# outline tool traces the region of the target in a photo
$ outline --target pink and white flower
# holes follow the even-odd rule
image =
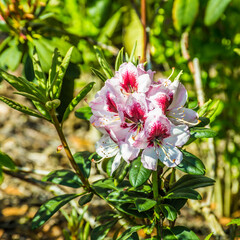
[[[183,146],[188,140],[190,135],[187,126],[185,125],[174,126],[168,119],[167,117],[162,114],[159,114],[159,110],[156,109],[148,113],[148,117],[146,120],[144,129],[146,138],[138,142],[138,146],[143,149],[141,160],[144,167],[149,169],[156,170],[157,168],[158,159],[165,165],[169,167],[174,167],[178,165],[182,160],[182,152],[177,148]]]
[[[141,159],[144,167],[156,171],[159,159],[165,165],[169,167],[176,167],[182,160],[182,152],[178,149],[188,141],[190,135],[188,128],[198,123],[198,116],[196,112],[190,109],[184,107],[187,100],[187,92],[185,88],[179,81],[179,76],[172,82],[168,79],[161,79],[157,82],[152,81],[154,73],[151,70],[145,71],[142,64],[135,66],[131,63],[123,63],[113,78],[107,80],[104,86],[96,95],[94,100],[89,104],[92,110],[93,115],[89,121],[103,133],[103,137],[96,143],[96,152],[103,158],[107,158],[114,157],[112,168],[112,172],[116,170],[122,159],[128,162],[134,160],[141,152]]]

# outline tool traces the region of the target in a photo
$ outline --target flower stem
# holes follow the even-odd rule
[[[161,219],[160,214],[160,210],[158,205],[158,197],[159,199],[158,194],[159,196],[158,187],[158,171],[153,171],[152,174],[153,191],[154,200],[157,201],[157,204],[155,205],[154,212],[156,221],[157,229],[157,239],[160,240],[162,239],[161,235],[163,234],[161,234],[162,230],[161,232],[162,224],[160,227],[160,221]]]
[[[61,127],[56,115],[55,109],[54,109],[50,112],[53,122],[53,123],[55,127],[61,141],[67,156],[71,164],[71,165],[82,182],[86,190],[90,190],[90,185],[88,181],[89,180],[85,178],[82,172],[75,161],[64,135]]]

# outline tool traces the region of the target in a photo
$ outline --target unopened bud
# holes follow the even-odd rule
[[[57,153],[58,153],[63,149],[63,145],[59,145],[57,148]]]

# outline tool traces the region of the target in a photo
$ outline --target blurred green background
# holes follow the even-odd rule
[[[12,72],[18,71],[30,81],[34,81],[34,76],[31,58],[35,45],[39,54],[43,69],[47,73],[50,67],[52,54],[56,46],[63,56],[72,44],[76,47],[64,82],[64,91],[61,98],[64,103],[62,108],[67,105],[76,88],[92,80],[91,67],[100,69],[94,52],[93,45],[97,45],[101,47],[108,62],[114,67],[115,58],[119,50],[123,47],[129,53],[137,40],[137,56],[146,56],[148,68],[152,68],[159,77],[168,77],[174,66],[175,70],[173,78],[181,70],[183,70],[182,81],[189,91],[189,107],[197,107],[199,101],[198,88],[194,80],[194,75],[199,69],[205,102],[209,99],[221,100],[219,104],[216,100],[216,110],[211,118],[211,127],[218,132],[218,136],[212,141],[198,141],[192,147],[195,154],[199,156],[205,163],[207,167],[207,175],[217,180],[214,191],[210,196],[212,209],[219,218],[225,217],[230,218],[240,217],[240,197],[239,193],[240,171],[240,78],[240,0],[146,0],[146,9],[141,8],[141,0],[114,0],[51,0],[47,1],[29,0],[0,0],[0,67]],[[141,22],[143,12],[146,12],[146,27],[144,28]],[[199,62],[198,68],[192,68],[194,62]],[[144,34],[146,34],[147,43],[144,43]],[[60,116],[62,110],[58,109]]]

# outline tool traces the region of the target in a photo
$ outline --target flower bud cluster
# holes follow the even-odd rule
[[[184,107],[187,99],[187,92],[184,86],[180,83],[179,78],[180,74],[173,82],[168,79],[153,80],[154,72],[150,70],[145,71],[142,63],[136,66],[129,62],[121,65],[119,69],[111,79],[108,79],[103,87],[96,95],[94,100],[89,103],[93,114],[90,121],[93,125],[103,133],[102,137],[96,144],[96,151],[101,157],[106,158],[114,157],[112,168],[113,173],[119,165],[122,158],[128,162],[135,159],[140,155],[143,166],[148,169],[157,170],[158,159],[165,165],[169,167],[175,167],[181,162],[183,157],[179,147],[181,147],[189,140],[189,126],[198,124],[198,116],[196,112],[190,109]]]

